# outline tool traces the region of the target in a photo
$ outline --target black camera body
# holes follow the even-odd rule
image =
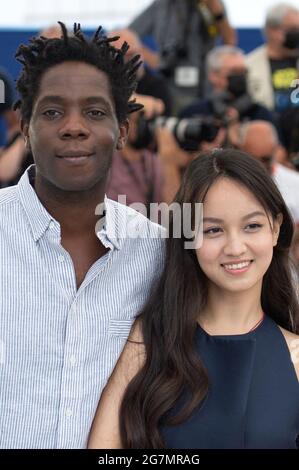
[[[248,113],[254,104],[250,95],[246,93],[232,100],[230,93],[226,91],[218,94],[213,95],[211,98],[213,110],[213,113],[215,117],[221,120],[226,121],[226,115],[228,108],[232,107],[237,110],[241,118]]]

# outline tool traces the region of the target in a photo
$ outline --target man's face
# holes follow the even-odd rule
[[[288,30],[290,30],[299,29],[299,13],[293,12],[289,12],[284,18],[282,24],[283,29]]]
[[[287,33],[290,32],[299,31],[299,14],[295,12],[291,11],[285,15],[282,21],[281,26],[273,27],[267,27],[267,33],[268,41],[271,43],[272,47],[278,48],[280,51],[282,47],[285,56],[293,55],[297,52],[291,49],[285,48],[284,45],[286,38]]]
[[[246,75],[247,70],[244,57],[240,54],[228,54],[223,56],[222,63],[220,70],[216,72],[212,72],[210,79],[214,86],[215,90],[222,91],[227,90],[229,85],[229,77],[233,75]]]
[[[116,117],[114,103],[111,94],[107,74],[86,63],[70,61],[51,67],[42,77],[38,93],[34,104],[31,118],[29,123],[23,123],[23,131],[33,154],[36,165],[36,178],[41,178],[60,190],[67,191],[86,191],[105,183],[115,149],[121,149],[125,143],[127,132],[127,123],[119,124]]]
[[[248,153],[262,163],[268,173],[272,175],[273,172],[275,159],[274,156],[277,150],[277,144],[274,143],[273,138],[270,132],[260,131],[257,129],[247,133],[247,137],[242,147],[242,150]]]

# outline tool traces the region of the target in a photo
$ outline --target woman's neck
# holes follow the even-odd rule
[[[248,294],[248,292],[228,293],[217,293],[212,287],[209,292],[206,306],[199,316],[199,322],[202,328],[211,334],[216,335],[243,334],[249,332],[263,317],[263,312],[260,299],[260,290]]]

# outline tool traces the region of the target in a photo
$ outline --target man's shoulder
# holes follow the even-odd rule
[[[16,188],[16,186],[11,186],[11,187],[0,189],[0,209],[8,204],[13,203],[17,201]]]
[[[250,119],[253,120],[262,120],[267,121],[273,124],[274,124],[274,116],[272,112],[262,104],[258,102],[253,102],[252,108],[249,111],[250,115],[251,113]]]
[[[277,164],[277,178],[282,177],[283,179],[288,181],[288,183],[296,185],[296,187],[299,193],[299,173],[296,171],[283,165],[279,164]]]
[[[263,45],[256,48],[250,52],[246,55],[246,61],[248,65],[255,62],[255,61],[263,58],[267,58],[267,50],[265,45]]]
[[[204,97],[206,98],[201,98],[195,101],[194,102],[183,109],[180,114],[180,118],[188,118],[193,117],[197,115],[209,115],[213,113],[213,103],[211,97]]]
[[[132,236],[132,238],[142,238],[146,239],[150,238],[157,239],[166,239],[166,229],[157,223],[150,220],[142,213],[129,206],[107,198],[106,201],[117,215],[116,219],[118,227],[116,228],[121,232],[126,231],[126,238]],[[140,204],[140,209],[142,209],[144,205]]]

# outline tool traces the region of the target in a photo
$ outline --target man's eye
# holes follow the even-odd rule
[[[93,117],[100,117],[104,115],[104,112],[100,110],[96,109],[95,109],[88,111],[88,114],[92,116]]]
[[[59,116],[61,113],[59,111],[52,109],[50,109],[43,112],[43,116],[44,115],[48,117],[53,118]]]

